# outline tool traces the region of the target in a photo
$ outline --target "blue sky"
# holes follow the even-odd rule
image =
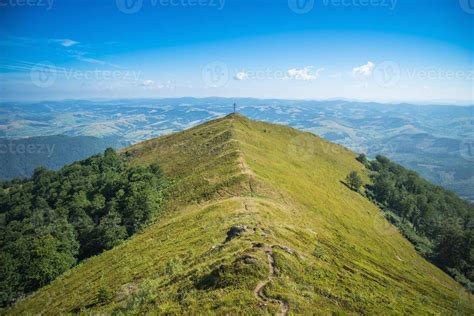
[[[474,86],[474,0],[205,0],[0,0],[0,99],[5,100],[31,100],[85,98],[110,98],[208,96],[314,99],[344,98],[375,101],[444,102],[459,104],[472,103]]]

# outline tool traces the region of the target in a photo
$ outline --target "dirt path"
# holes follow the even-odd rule
[[[268,297],[264,294],[264,289],[267,284],[270,283],[275,273],[275,261],[273,255],[273,251],[271,247],[264,247],[260,249],[265,252],[267,256],[268,261],[268,265],[269,271],[267,280],[262,281],[258,283],[254,291],[255,296],[261,300],[266,303],[274,303],[280,305],[280,313],[277,315],[281,315],[285,316],[288,315],[289,309],[289,304],[281,300],[277,299]]]

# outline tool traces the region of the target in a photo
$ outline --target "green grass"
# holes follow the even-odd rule
[[[55,281],[14,306],[7,314],[35,313],[54,314],[61,312],[90,312],[135,314],[149,312],[180,314],[238,314],[276,314],[280,306],[272,303],[265,305],[253,294],[257,283],[268,278],[267,256],[251,243],[289,247],[293,254],[274,247],[275,276],[264,290],[267,296],[289,302],[290,314],[354,314],[470,314],[474,313],[472,297],[447,275],[418,255],[411,244],[384,219],[379,209],[361,195],[348,189],[341,181],[353,170],[365,175],[366,171],[355,159],[355,154],[340,146],[329,143],[313,135],[282,126],[252,121],[238,115],[232,115],[186,131],[148,141],[129,148],[123,153],[135,164],[147,164],[158,161],[173,182],[173,192],[166,214],[143,232],[118,247],[87,260]],[[228,229],[234,225],[245,225],[255,228],[223,245]]]

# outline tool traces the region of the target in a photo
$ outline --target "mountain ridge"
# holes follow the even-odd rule
[[[317,312],[323,314],[333,312],[366,313],[472,313],[471,297],[448,276],[419,256],[410,244],[381,215],[379,209],[358,193],[350,190],[341,182],[349,171],[356,170],[363,174],[364,166],[355,160],[355,154],[339,145],[329,143],[314,135],[283,126],[253,121],[236,114],[205,123],[192,129],[137,144],[121,152],[134,164],[148,164],[158,162],[174,182],[168,213],[142,233],[111,250],[85,261],[50,284],[14,306],[9,312],[15,314],[26,312],[38,313],[75,312],[81,311],[139,313],[154,311],[161,313],[191,313],[197,311],[215,313],[297,313]],[[112,297],[104,303],[97,299],[97,293],[101,288],[110,291]],[[232,235],[232,229],[240,231]]]
[[[98,101],[94,100],[26,103],[20,106],[16,104],[0,104],[0,112],[3,112],[4,128],[0,128],[0,136],[21,137],[36,135],[66,134],[71,136],[88,135],[101,137],[114,135],[131,144],[192,127],[207,120],[223,116],[231,109],[231,104],[236,102],[240,112],[253,119],[285,124],[303,130],[309,131],[331,141],[341,144],[357,152],[363,152],[373,159],[376,154],[381,154],[402,165],[417,172],[432,182],[454,191],[468,201],[474,201],[474,176],[470,163],[473,157],[469,153],[469,142],[474,138],[472,108],[451,106],[418,106],[407,104],[389,105],[378,103],[358,103],[343,101],[316,101],[233,98],[170,98],[143,100],[139,99]],[[430,135],[423,139],[410,133],[417,130]],[[88,111],[89,115],[74,115]],[[73,117],[73,120],[63,120],[64,117]],[[405,129],[414,125],[414,129]]]

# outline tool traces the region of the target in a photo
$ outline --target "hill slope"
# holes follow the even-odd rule
[[[80,311],[137,313],[151,311],[174,313],[210,312],[215,313],[318,313],[343,312],[350,313],[473,314],[472,298],[452,279],[418,255],[411,244],[383,219],[378,209],[361,195],[348,189],[341,181],[352,170],[364,171],[352,152],[312,135],[282,126],[252,121],[238,115],[231,115],[185,131],[145,142],[127,149],[124,153],[133,164],[148,164],[156,161],[175,182],[168,213],[139,235],[111,250],[87,260],[49,285],[14,306],[9,312],[13,314],[26,312],[51,314]]]

